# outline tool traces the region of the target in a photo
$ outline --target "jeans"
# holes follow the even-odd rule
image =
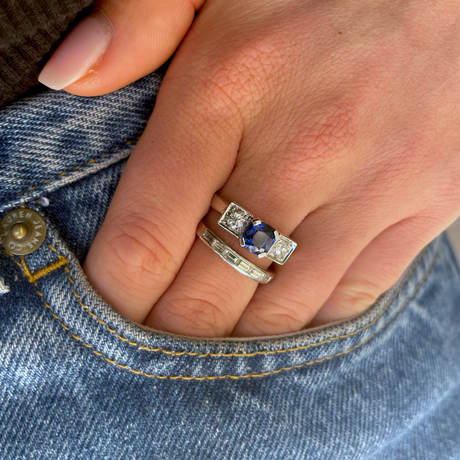
[[[23,207],[39,212],[48,227],[44,244],[26,256],[15,255],[0,247],[0,431],[0,460],[35,459],[220,459],[397,460],[460,459],[460,269],[445,234],[440,235],[421,251],[400,279],[365,312],[349,320],[281,336],[241,339],[201,339],[154,331],[122,317],[98,295],[80,268],[105,214],[128,157],[148,121],[164,72],[163,68],[115,93],[93,99],[49,91],[17,101],[0,110],[0,219],[11,210]]]

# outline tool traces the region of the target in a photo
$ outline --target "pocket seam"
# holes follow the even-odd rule
[[[410,276],[418,265],[419,260],[423,257],[429,247],[427,245],[424,249],[414,261],[411,268],[406,275],[400,286],[394,293],[380,313],[369,323],[348,334],[331,337],[319,342],[306,345],[278,350],[258,351],[247,353],[209,353],[201,354],[197,352],[167,350],[160,347],[153,348],[131,341],[125,337],[121,336],[116,330],[110,328],[105,321],[100,318],[94,313],[90,311],[89,307],[82,302],[80,297],[75,288],[75,282],[72,278],[68,266],[70,262],[67,258],[58,253],[55,247],[48,243],[48,247],[55,252],[58,257],[58,261],[50,265],[39,270],[35,274],[31,274],[22,256],[22,264],[17,261],[12,254],[6,251],[10,255],[26,276],[30,282],[37,286],[36,279],[46,275],[51,272],[63,266],[67,274],[67,278],[72,285],[72,292],[78,302],[87,313],[105,327],[108,331],[116,336],[120,340],[130,345],[146,351],[155,352],[160,352],[169,355],[180,356],[184,355],[193,356],[200,358],[213,357],[251,357],[259,355],[270,355],[303,350],[325,344],[336,340],[348,338],[372,326],[388,309],[398,294],[407,283]],[[430,264],[418,285],[409,299],[411,299],[425,279],[432,267],[436,258],[439,249],[437,249]],[[385,322],[382,327],[372,334],[366,341],[384,327],[388,323]],[[41,298],[44,295],[37,290]],[[331,357],[327,357],[320,360],[331,359]],[[401,310],[404,306],[407,300],[400,309]],[[45,301],[45,306],[49,307]],[[359,346],[365,342],[360,342]]]
[[[197,376],[169,375],[149,374],[143,371],[134,369],[126,365],[121,364],[109,358],[102,353],[98,351],[91,345],[85,342],[78,336],[72,333],[68,327],[63,323],[58,315],[54,313],[50,305],[43,299],[44,295],[38,290],[36,281],[32,281],[36,288],[37,294],[41,297],[44,304],[54,318],[60,321],[60,325],[76,340],[81,342],[84,346],[90,349],[95,354],[111,364],[137,375],[142,375],[148,378],[167,379],[174,380],[178,379],[185,380],[195,380],[200,381],[205,380],[228,379],[234,379],[257,378],[288,371],[308,366],[326,361],[344,355],[348,354],[362,346],[381,331],[390,322],[398,315],[415,295],[426,280],[434,265],[438,251],[436,251],[429,266],[410,297],[408,297],[401,307],[389,318],[385,321],[383,325],[366,339],[347,350],[319,359],[300,364],[260,373],[256,374],[209,376]]]
[[[167,350],[160,347],[152,347],[131,341],[125,337],[121,336],[116,330],[109,328],[104,320],[100,319],[96,314],[90,311],[89,307],[82,302],[80,295],[76,292],[75,285],[75,281],[71,278],[68,266],[64,267],[67,273],[67,278],[72,284],[72,291],[78,302],[86,312],[100,323],[105,326],[108,331],[116,336],[120,340],[132,346],[136,346],[140,349],[151,352],[160,352],[169,355],[180,356],[184,355],[193,356],[200,358],[215,357],[251,357],[259,355],[268,355],[292,352],[303,350],[314,347],[320,346],[333,341],[341,339],[345,339],[355,335],[371,326],[386,312],[393,302],[397,295],[407,283],[408,280],[415,269],[419,261],[424,255],[429,247],[427,246],[414,261],[413,265],[402,282],[401,285],[394,293],[380,313],[369,323],[348,334],[328,338],[316,343],[295,347],[278,350],[258,351],[247,353],[209,353],[201,354],[197,352]],[[56,249],[49,245],[51,249],[57,253]],[[435,256],[432,257],[434,262]]]

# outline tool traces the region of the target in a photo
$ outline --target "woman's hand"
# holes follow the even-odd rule
[[[208,0],[180,45],[166,73],[151,120],[126,167],[105,220],[84,263],[84,271],[99,293],[123,315],[157,329],[195,336],[252,336],[284,333],[349,317],[363,311],[398,279],[416,254],[460,214],[460,4],[455,0],[422,1],[344,0],[333,1],[257,0]],[[195,228],[205,214],[207,225],[230,245],[238,241],[217,226],[218,214],[207,210],[216,189],[224,200],[238,203],[299,243],[286,265],[273,267],[277,275],[272,283],[262,286],[236,272],[195,237]],[[160,65],[174,49],[166,46],[157,57],[138,49],[128,39],[118,48],[109,44],[103,59],[91,73],[65,89],[76,94],[93,95],[117,88]],[[154,10],[134,16],[129,29],[123,27],[119,16],[141,2],[119,3],[109,0],[103,4],[113,24],[113,41],[136,31],[140,48],[154,30],[142,30],[156,18]],[[135,53],[145,57],[131,73],[128,66]],[[122,62],[128,63],[122,77],[108,74]],[[163,36],[172,32],[158,23]],[[184,2],[183,11],[191,12],[190,2]],[[191,22],[191,13],[181,25]],[[249,252],[238,249],[248,259]]]

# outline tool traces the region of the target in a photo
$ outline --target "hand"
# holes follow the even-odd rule
[[[285,333],[356,315],[366,309],[380,294],[392,286],[422,247],[454,221],[460,212],[460,5],[450,0],[390,2],[381,0],[302,1],[288,0],[208,0],[180,45],[168,69],[149,125],[127,164],[105,220],[84,263],[84,271],[99,293],[123,315],[157,329],[195,336],[252,336]],[[113,24],[118,49],[112,42],[94,71],[65,89],[71,92],[88,96],[112,90],[154,69],[165,60],[180,37],[157,18],[154,3],[147,14],[133,13],[133,5],[148,5],[144,2],[118,3],[108,0],[102,4]],[[299,243],[286,265],[273,267],[277,274],[271,285],[259,286],[223,262],[195,236],[196,226],[205,214],[207,225],[230,245],[238,241],[216,225],[218,214],[207,210],[216,189],[225,201],[235,201]],[[128,68],[133,56],[155,56],[133,70]],[[190,2],[182,4],[182,25],[191,21]],[[159,22],[155,45],[147,45],[149,34],[156,34],[146,23]],[[158,45],[161,34],[176,36],[167,47]],[[133,16],[128,30],[121,19],[126,9]],[[140,50],[127,38],[135,29]],[[122,64],[126,69],[121,77],[112,73]],[[157,54],[144,52],[150,46],[161,48]],[[237,249],[248,258],[250,253]]]

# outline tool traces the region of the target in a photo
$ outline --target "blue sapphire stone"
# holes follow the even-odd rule
[[[267,253],[270,249],[276,239],[275,233],[275,229],[267,224],[263,222],[257,222],[248,227],[245,231],[242,237],[245,245],[243,246],[251,252],[258,255],[263,253]]]

